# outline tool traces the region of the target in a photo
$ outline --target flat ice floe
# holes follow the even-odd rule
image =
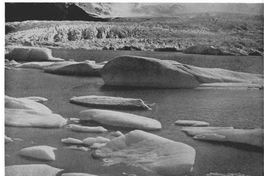
[[[27,99],[38,102],[42,103],[48,101],[48,99],[44,97],[35,96],[32,96],[28,97],[22,97],[22,99]]]
[[[86,152],[90,150],[88,147],[74,145],[68,146],[67,146],[63,148],[74,150],[82,151]]]
[[[97,149],[101,148],[107,144],[105,143],[94,143],[89,147],[92,149]]]
[[[38,101],[45,99],[46,98],[40,97],[34,97],[36,98],[30,97],[26,97],[18,98],[7,96],[5,96],[5,108],[12,109],[25,109],[37,111],[43,113],[52,113],[52,112],[49,108],[42,104],[37,102]]]
[[[58,114],[48,113],[41,113],[33,110],[23,109],[5,109],[5,125],[9,126],[26,127],[33,127],[52,128],[57,128],[66,125],[67,122],[68,121]]]
[[[151,110],[151,109],[147,104],[146,105],[142,99],[126,98],[120,97],[102,96],[91,95],[87,96],[84,96],[74,97],[70,99],[70,102],[76,104],[90,107],[103,108],[123,109],[140,109]]]
[[[48,160],[54,161],[56,159],[55,155],[54,150],[57,150],[57,148],[52,147],[43,145],[41,146],[34,146],[21,149],[19,152],[20,155],[28,157],[35,159],[43,160],[47,160],[50,161]]]
[[[24,165],[16,165],[6,166],[5,169],[5,176],[56,176],[59,172],[63,170],[64,169],[60,169],[44,164],[26,164]]]
[[[98,176],[96,175],[85,173],[64,173],[60,176]]]
[[[70,124],[66,127],[72,130],[73,131],[80,132],[95,133],[100,133],[107,132],[108,130],[101,126],[85,126],[73,124]]]
[[[176,124],[174,125],[187,126],[209,126],[209,123],[207,122],[202,121],[190,120],[178,120],[174,122]]]
[[[88,61],[79,62],[71,61],[59,62],[48,67],[46,67],[44,68],[44,72],[63,75],[84,76],[100,76],[100,70],[101,70],[103,66],[102,64],[98,64],[94,62],[87,60]]]
[[[62,141],[60,142],[67,144],[83,144],[83,142],[81,140],[73,138],[65,138],[60,140]]]
[[[213,89],[211,88],[216,89],[263,89],[263,83],[261,83],[261,81],[258,83],[205,83],[200,85],[199,88],[200,89]]]
[[[26,68],[35,69],[39,69],[41,70],[45,68],[46,67],[53,65],[55,62],[25,62],[27,63],[22,63],[15,66],[17,68]]]
[[[190,146],[183,143],[177,142],[149,133],[140,130],[136,130],[128,133],[127,134],[113,139],[101,148],[96,150],[93,154],[94,157],[107,158],[107,160],[104,160],[106,165],[112,165],[122,163],[135,166],[140,167],[148,171],[157,173],[164,176],[185,175],[189,174],[192,170],[195,160],[195,150]]]
[[[9,52],[5,55],[7,59],[11,60],[22,61],[62,61],[65,59],[57,58],[56,58],[52,56],[52,52],[51,50],[47,48],[33,47],[19,46],[15,46],[17,47],[12,47],[8,48]]]
[[[46,98],[40,97],[29,97],[17,98],[6,96],[5,97],[5,125],[11,126],[26,127],[38,127],[55,128],[64,126],[67,122],[68,121],[61,116],[57,114],[52,113],[52,112],[48,107],[38,102],[42,102],[47,100]]]
[[[209,173],[205,175],[208,176],[248,176],[250,175],[246,175],[241,173],[226,173],[228,174],[220,173]]]
[[[142,116],[122,112],[106,110],[92,109],[88,109],[90,110],[85,110],[80,112],[80,119],[83,120],[92,120],[102,124],[113,126],[130,128],[148,130],[158,130],[162,128],[160,122],[154,119],[149,118]]]
[[[189,135],[194,137],[194,139],[208,141],[228,142],[235,143],[245,144],[254,146],[259,147],[263,147],[263,140],[262,140],[264,133],[263,129],[235,129],[231,127],[186,127],[181,130],[185,132]]]

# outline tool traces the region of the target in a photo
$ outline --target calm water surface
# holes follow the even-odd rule
[[[111,89],[103,87],[103,79],[95,77],[80,77],[53,75],[37,70],[24,69],[20,70],[6,70],[6,80],[5,89],[7,95],[18,97],[27,96],[42,96],[50,99],[45,104],[55,112],[67,118],[78,117],[79,112],[88,108],[68,103],[71,96],[92,95],[101,95],[118,96],[144,99],[148,103],[156,103],[152,111],[125,111],[157,119],[162,123],[163,129],[154,133],[163,137],[188,144],[196,149],[197,153],[193,175],[201,176],[210,172],[231,173],[235,173],[239,172],[253,176],[262,176],[262,152],[246,146],[230,145],[197,141],[180,131],[181,127],[174,126],[174,121],[179,119],[202,120],[209,122],[213,126],[232,126],[238,128],[258,128],[262,127],[262,91],[257,90],[211,89],[147,89],[143,90],[139,89]],[[102,160],[95,160],[90,156],[90,152],[77,151],[65,149],[60,141],[62,138],[71,137],[82,139],[91,136],[97,136],[102,134],[84,133],[76,133],[64,128],[60,129],[50,129],[6,127],[5,131],[7,136],[24,139],[21,141],[17,141],[7,144],[5,149],[6,153],[5,161],[6,165],[34,163],[46,163],[52,166],[65,169],[65,171],[78,172],[85,172],[93,174],[113,176],[121,176],[123,172],[134,174],[141,176],[150,174],[138,168],[130,167],[123,165],[119,165],[108,167],[103,165]],[[44,162],[32,160],[18,156],[17,153],[20,149],[34,145],[48,145],[59,148],[56,152],[57,160],[50,162]],[[78,60],[90,59],[94,59],[102,61],[117,56],[119,53],[110,54],[106,52],[100,55],[101,51],[93,51],[92,54],[88,52],[82,53],[75,53],[69,52],[69,55],[81,55]],[[259,62],[259,58],[252,58],[257,64],[250,67],[249,69],[256,68],[260,69]],[[110,131],[120,130],[123,132],[128,132],[127,130],[109,127]],[[214,58],[217,67],[224,63]],[[243,65],[230,66],[235,70],[239,67],[246,69]],[[237,59],[238,63],[245,58],[232,58],[231,62]],[[60,57],[66,56],[65,51],[62,51]],[[213,61],[207,63],[213,67]],[[197,60],[193,59],[192,62],[199,63]],[[61,53],[55,50],[57,56]],[[107,133],[101,135],[107,137]],[[142,56],[147,53],[141,52]],[[164,57],[163,53],[159,57]],[[175,57],[170,53],[171,57]]]

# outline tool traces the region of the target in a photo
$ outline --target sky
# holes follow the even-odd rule
[[[187,13],[211,12],[222,12],[233,13],[254,14],[252,15],[260,14],[262,13],[263,5],[264,4],[258,4],[232,3],[220,3],[222,4],[216,3],[111,3],[112,12],[111,15],[114,16],[126,17],[141,16],[174,16],[178,14]]]

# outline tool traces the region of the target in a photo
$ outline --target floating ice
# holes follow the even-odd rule
[[[98,175],[94,175],[86,173],[64,173],[60,176],[96,176]]]
[[[11,59],[9,60],[24,61],[62,61],[65,59],[57,58],[56,58],[52,56],[52,52],[51,50],[47,48],[32,47],[28,47],[22,46],[24,47],[16,46],[18,47],[13,47],[11,48],[9,53],[6,54],[6,58]]]
[[[73,138],[64,138],[66,139],[61,139],[61,142],[67,144],[83,144],[83,142],[81,140]]]
[[[57,128],[66,125],[67,121],[67,120],[63,118],[63,117],[57,114],[47,113],[40,113],[36,111],[32,110],[22,109],[5,109],[5,125],[11,126],[24,127],[33,127],[52,128]]]
[[[258,147],[263,147],[263,140],[262,140],[264,133],[263,129],[235,129],[231,127],[186,127],[181,130],[185,132],[189,135],[194,137],[194,139],[208,141],[228,142],[235,143],[246,144]]]
[[[58,74],[62,75],[66,75],[83,76],[100,76],[100,70],[102,69],[103,65],[85,61],[81,62],[70,61],[66,61],[64,62],[60,62],[44,68],[44,71],[48,73]]]
[[[6,166],[5,169],[5,176],[56,176],[57,174],[58,173],[64,169],[61,169],[55,168],[45,164],[29,164],[27,165],[16,165]]]
[[[36,146],[24,148],[19,151],[19,153],[20,155],[36,159],[45,160],[55,160],[55,155],[54,150],[58,150],[56,148],[48,146],[44,146],[44,145],[42,146]]]
[[[138,56],[120,56],[106,63],[101,72],[102,77],[106,85],[113,86],[143,87],[166,88],[195,88],[205,83],[246,83],[250,86],[252,83],[263,84],[263,75],[259,74],[253,74],[233,71],[224,69],[216,68],[207,68],[197,67],[180,63],[172,60],[160,60],[155,58],[151,58]]]
[[[12,109],[25,109],[34,110],[43,113],[52,113],[52,112],[49,108],[42,104],[35,101],[39,101],[45,99],[42,97],[27,97],[17,98],[6,96],[5,97],[5,108]]]
[[[25,62],[27,63],[23,63],[16,65],[16,68],[24,68],[37,69],[41,69],[41,70],[45,68],[46,67],[53,65],[55,62]]]
[[[209,126],[209,123],[207,122],[202,121],[190,120],[177,120],[176,122],[175,120],[175,125],[190,126]]]
[[[66,127],[72,130],[72,131],[83,132],[88,132],[99,133],[108,131],[108,130],[101,126],[95,126],[97,127],[89,126],[83,126],[81,125],[71,124]]]
[[[140,130],[136,130],[128,133],[127,134],[113,139],[101,148],[96,150],[93,154],[94,157],[107,158],[107,163],[106,164],[110,165],[114,164],[123,163],[134,166],[142,168],[149,171],[155,172],[161,175],[167,176],[182,175],[188,175],[192,170],[195,160],[195,150],[191,147],[183,143],[177,142],[149,133]]]
[[[5,125],[13,126],[26,127],[42,127],[55,128],[63,126],[66,124],[67,120],[65,119],[61,116],[57,114],[53,114],[51,110],[47,107],[39,102],[42,102],[47,100],[46,98],[40,97],[29,97],[17,98],[6,96],[5,97]]]
[[[95,138],[93,137],[88,137],[84,139],[83,138],[83,143],[86,145],[93,145],[95,143],[106,143],[110,141],[108,138],[104,138],[104,137],[99,136]]]
[[[154,119],[149,118],[142,116],[122,112],[106,110],[92,109],[88,109],[90,110],[85,110],[81,112],[80,113],[80,119],[83,120],[93,120],[102,124],[104,124],[112,126],[124,127],[140,129],[149,130],[157,130],[161,129],[161,123],[158,121]]]
[[[73,150],[77,150],[86,152],[90,150],[88,147],[80,146],[74,145],[69,146],[65,147],[65,148]]]
[[[96,107],[100,108],[101,107],[105,108],[122,109],[140,109],[151,110],[151,108],[142,101],[144,100],[131,98],[116,97],[104,96],[88,95],[90,96],[86,96],[74,97],[70,99],[70,102],[76,104],[91,107]]]
[[[13,142],[13,139],[5,135],[5,143],[8,143]]]

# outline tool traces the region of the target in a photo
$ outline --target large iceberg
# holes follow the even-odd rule
[[[113,86],[145,87],[164,88],[195,88],[203,84],[208,83],[245,83],[250,84],[254,83],[261,84],[263,76],[259,74],[254,74],[232,71],[224,69],[216,68],[206,68],[198,67],[180,63],[175,61],[169,60],[161,60],[153,58],[144,57],[138,56],[122,56],[114,59],[105,64],[101,72],[102,77],[106,85]]]
[[[107,165],[122,163],[135,166],[140,167],[148,171],[154,172],[164,176],[186,175],[191,172],[195,161],[195,150],[190,146],[183,143],[177,142],[149,133],[140,130],[136,130],[128,133],[119,137],[113,139],[104,146],[98,149],[93,153],[93,157],[108,158],[105,160]]]

